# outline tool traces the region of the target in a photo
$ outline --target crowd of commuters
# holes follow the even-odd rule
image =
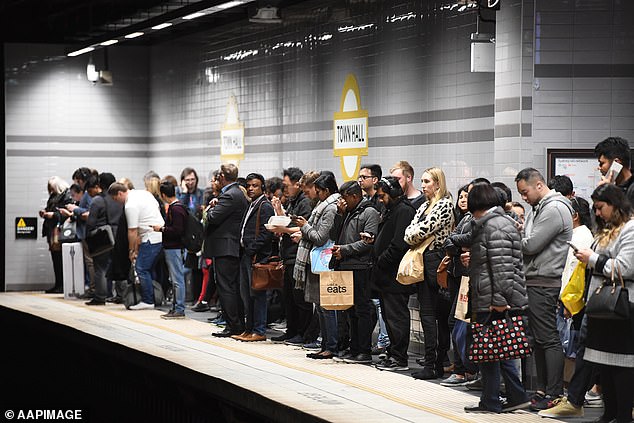
[[[549,181],[534,167],[518,171],[514,186],[526,206],[514,201],[510,187],[478,177],[459,189],[454,199],[448,189],[443,170],[434,166],[422,171],[419,190],[415,187],[413,167],[406,161],[397,162],[385,177],[379,165],[362,165],[357,180],[338,184],[332,171],[304,171],[292,166],[270,180],[255,172],[240,179],[237,166],[225,163],[212,173],[206,190],[199,188],[196,170],[184,168],[179,182],[173,177],[147,173],[144,190],[135,189],[128,180],[115,181],[114,175],[80,167],[73,175],[72,187],[57,176],[48,181],[49,200],[41,215],[55,270],[55,286],[47,292],[61,292],[62,268],[56,230],[68,219],[77,223],[77,239],[84,245],[88,306],[121,301],[117,281],[130,273],[131,263],[141,283],[141,301],[129,308],[133,310],[154,308],[153,282],[165,275],[172,308],[163,319],[185,318],[186,279],[192,282],[193,311],[219,310],[225,328],[211,335],[247,342],[266,341],[268,293],[251,287],[252,265],[279,255],[284,264],[283,313],[287,322],[285,334],[271,337],[270,341],[314,349],[306,358],[371,365],[382,371],[409,371],[410,296],[417,295],[425,352],[412,376],[417,379],[442,379],[443,386],[465,386],[483,391],[478,404],[464,407],[466,412],[497,413],[529,408],[544,417],[581,416],[590,399],[601,397],[605,408],[599,422],[631,422],[634,393],[634,317],[615,321],[586,316],[584,311],[572,313],[562,304],[561,295],[578,265],[586,267],[585,301],[593,296],[600,285],[617,273],[628,290],[630,306],[634,301],[634,180],[630,168],[630,147],[625,139],[610,136],[594,148],[602,178],[591,197],[594,220],[588,201],[575,195],[571,179],[560,174]],[[529,396],[522,382],[517,360],[474,363],[468,360],[469,322],[481,323],[520,315],[526,320],[536,373],[536,386]],[[330,269],[353,272],[354,305],[341,312],[320,305],[320,276],[311,270],[311,250],[332,243]],[[424,281],[404,286],[395,277],[405,253],[423,244]],[[102,225],[110,225],[115,233],[115,247],[107,253],[91,256],[85,242]],[[200,251],[187,251],[182,239],[189,213],[204,223],[204,242]],[[578,333],[573,355],[565,353],[561,328],[567,324]],[[458,316],[461,284],[468,282],[468,312]],[[565,361],[574,356],[574,374],[564,382]],[[274,226],[266,225],[273,216],[286,216],[290,223]],[[447,281],[437,275],[442,262],[447,268]],[[612,169],[613,161],[623,165],[618,175]],[[373,333],[378,324],[377,344],[372,345]]]

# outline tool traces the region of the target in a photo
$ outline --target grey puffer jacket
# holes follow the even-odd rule
[[[471,307],[473,312],[488,312],[491,305],[498,306],[508,306],[512,309],[525,309],[528,304],[523,266],[521,244],[521,236],[513,219],[507,216],[501,207],[497,207],[478,219],[472,220],[472,232],[473,240],[469,270],[471,298]]]

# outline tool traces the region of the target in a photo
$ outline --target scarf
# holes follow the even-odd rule
[[[293,272],[293,276],[295,280],[295,289],[304,289],[306,285],[308,264],[310,264],[310,253],[314,243],[304,237],[303,236],[299,243],[296,257],[296,261]],[[318,203],[311,213],[308,222],[311,226],[318,225],[321,217],[327,206],[337,202],[341,195],[335,192],[322,202]]]

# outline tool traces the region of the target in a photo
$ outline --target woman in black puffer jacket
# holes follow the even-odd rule
[[[507,216],[500,206],[497,194],[491,185],[484,183],[476,183],[468,195],[468,209],[473,213],[472,230],[472,242],[469,265],[471,310],[475,321],[481,323],[504,318],[507,311],[512,315],[520,313],[528,306],[521,249],[521,236],[513,219]],[[497,362],[484,362],[479,364],[483,385],[483,389],[479,405],[464,408],[468,412],[505,412],[527,407],[529,404],[526,392],[520,381],[514,363],[509,360]],[[507,402],[503,407],[499,399],[500,374],[505,380]]]

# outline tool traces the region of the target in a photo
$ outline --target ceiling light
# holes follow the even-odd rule
[[[230,8],[243,4],[243,2],[241,1],[229,1],[229,2],[221,4],[216,6],[216,8],[221,9],[226,9]]]
[[[136,38],[145,34],[142,32],[135,32],[130,34],[129,34],[124,37],[127,39],[131,39]]]
[[[105,41],[99,44],[102,46],[107,46],[112,45],[118,43],[118,40],[114,39],[110,39],[112,40]]]
[[[196,12],[189,15],[182,17],[182,19],[187,20],[189,20],[197,18],[205,15],[205,13],[200,12]]]
[[[95,83],[99,80],[99,73],[96,69],[96,67],[94,63],[93,62],[92,55],[91,55],[88,62],[86,72],[87,78],[90,82]]]
[[[156,30],[158,30],[166,28],[173,25],[173,24],[169,22],[167,22],[151,27],[151,29]]]
[[[67,56],[72,57],[73,57],[89,52],[94,50],[96,48],[92,47],[88,47],[68,53]]]

